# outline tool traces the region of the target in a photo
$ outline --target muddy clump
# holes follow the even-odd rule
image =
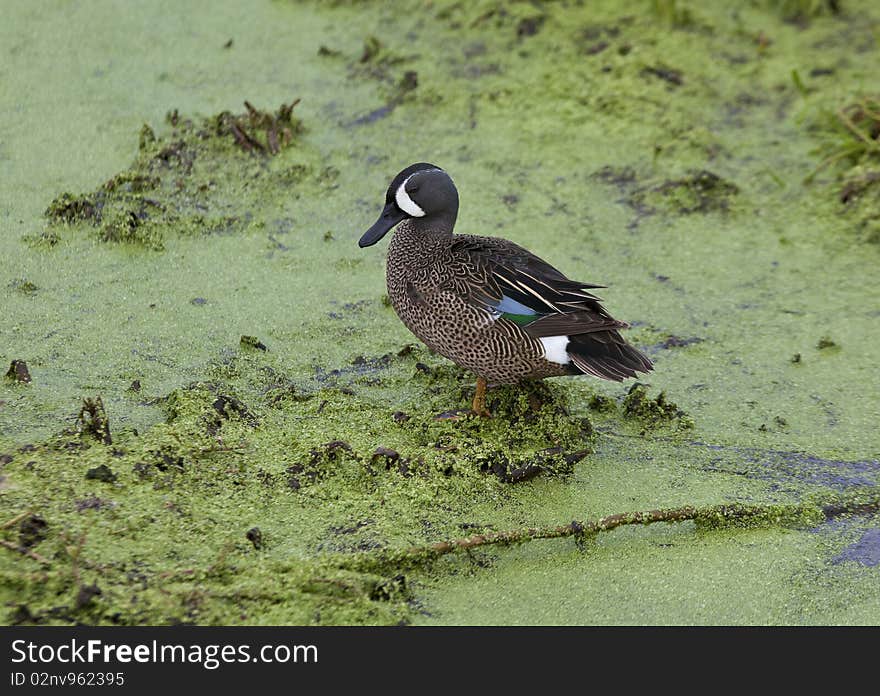
[[[18,543],[21,548],[32,548],[36,546],[46,539],[47,535],[48,523],[40,515],[34,514],[30,514],[21,521],[18,526],[19,532],[19,538]]]
[[[77,417],[77,422],[81,433],[94,439],[106,445],[112,444],[112,438],[110,430],[110,423],[101,396],[93,398],[85,398]]]
[[[328,475],[336,468],[348,461],[360,463],[361,459],[353,449],[349,443],[339,440],[334,440],[312,449],[307,459],[296,463],[288,467],[286,471],[288,476],[287,483],[290,489],[297,491],[307,484],[311,484]]]
[[[222,385],[212,382],[195,382],[184,388],[175,390],[162,400],[168,423],[183,422],[198,423],[208,435],[214,435],[225,421],[235,420],[253,428],[258,424],[257,416],[232,392],[230,385]]]
[[[253,221],[250,213],[242,214],[241,198],[251,196],[256,206],[260,186],[242,188],[240,180],[268,177],[285,179],[292,170],[298,171],[297,183],[325,184],[335,178],[325,170],[316,171],[307,163],[294,161],[302,156],[295,148],[304,129],[303,122],[293,114],[299,99],[271,111],[261,111],[246,101],[244,113],[236,114],[226,111],[211,117],[196,119],[183,117],[175,110],[165,116],[171,131],[157,135],[150,126],[144,126],[139,135],[139,153],[130,168],[114,176],[93,192],[80,194],[62,193],[49,204],[44,214],[52,225],[85,225],[93,228],[95,235],[100,241],[129,244],[157,251],[164,249],[165,236],[171,230],[183,235],[226,234],[242,230]]]
[[[689,171],[683,178],[664,181],[660,184],[636,189],[627,197],[627,203],[643,215],[665,212],[682,215],[686,215],[698,213],[702,214],[727,211],[731,201],[739,192],[738,186],[707,170]]]
[[[16,359],[11,361],[10,366],[5,375],[6,379],[13,382],[29,384],[32,380],[28,367],[25,361]]]
[[[629,390],[622,404],[624,414],[627,418],[637,420],[647,428],[653,428],[664,425],[675,425],[680,428],[692,428],[694,424],[692,419],[681,409],[677,405],[666,398],[665,392],[661,391],[656,397],[650,399],[646,386],[640,383],[635,383]]]

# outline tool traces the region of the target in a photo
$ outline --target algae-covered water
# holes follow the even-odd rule
[[[0,592],[3,623],[430,624],[874,624],[880,621],[880,375],[880,304],[879,9],[871,2],[620,3],[395,2],[8,3],[0,31],[0,294],[2,298],[0,408]],[[490,392],[491,420],[435,421],[433,415],[469,404],[474,378],[423,347],[404,329],[385,299],[383,244],[362,251],[355,242],[376,217],[392,175],[417,160],[433,162],[449,171],[460,191],[459,231],[513,239],[579,280],[603,284],[605,304],[657,366],[638,388],[579,377]],[[503,546],[481,545],[430,561],[421,547],[446,540],[555,526],[633,511],[736,504],[767,508],[760,519],[709,525],[683,521]],[[799,505],[803,515],[774,515],[785,505]]]

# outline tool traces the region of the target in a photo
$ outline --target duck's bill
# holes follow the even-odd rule
[[[381,239],[397,224],[408,216],[393,202],[385,206],[382,214],[376,222],[367,231],[359,240],[359,245],[361,248],[373,245]]]

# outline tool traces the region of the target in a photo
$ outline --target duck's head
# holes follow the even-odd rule
[[[458,208],[458,192],[452,180],[445,171],[429,163],[416,163],[399,172],[392,181],[387,191],[384,209],[379,218],[359,240],[359,246],[363,248],[375,244],[396,225],[405,219],[416,219],[425,224],[426,228],[451,233],[457,216]]]

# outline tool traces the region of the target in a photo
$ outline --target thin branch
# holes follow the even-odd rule
[[[32,511],[27,510],[1,524],[0,525],[0,529],[5,529],[9,528],[13,526],[30,515]]]
[[[0,540],[0,546],[22,554],[45,565],[50,565],[51,562],[46,558],[24,547],[19,546],[6,540]]]
[[[454,551],[496,544],[511,544],[538,539],[543,539],[590,535],[611,530],[621,526],[638,524],[647,525],[659,522],[677,522],[704,519],[748,519],[764,514],[766,507],[760,506],[717,506],[709,508],[700,508],[686,506],[680,508],[651,510],[614,514],[586,522],[573,521],[565,525],[537,528],[526,528],[501,532],[496,532],[435,543],[425,547],[412,547],[405,554],[417,556],[428,554],[438,556]]]
[[[855,137],[864,142],[866,147],[870,149],[876,149],[880,147],[880,143],[874,140],[856,126],[844,109],[838,109],[837,114],[838,118],[841,122]]]
[[[880,495],[872,491],[866,497],[830,501],[823,504],[784,505],[780,504],[760,505],[730,504],[702,507],[690,506],[615,514],[584,522],[576,521],[556,526],[523,528],[482,534],[439,542],[398,551],[366,552],[355,558],[348,557],[343,563],[365,569],[390,563],[399,566],[426,564],[439,557],[453,552],[494,545],[509,545],[540,539],[574,537],[580,540],[627,525],[648,525],[660,522],[672,523],[690,521],[709,528],[731,525],[747,526],[800,525],[814,526],[825,520],[844,514],[870,514],[880,511]]]
[[[804,178],[804,183],[809,184],[821,170],[825,168],[832,163],[844,158],[861,153],[865,149],[860,145],[855,144],[849,147],[825,158],[808,176]]]

